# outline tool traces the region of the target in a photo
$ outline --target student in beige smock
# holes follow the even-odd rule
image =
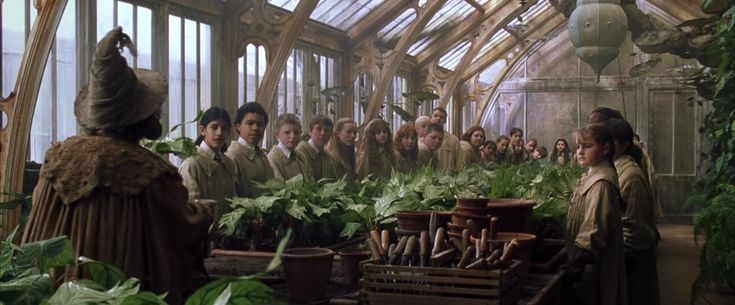
[[[471,126],[462,136],[462,140],[460,144],[462,151],[462,161],[461,168],[465,168],[469,166],[483,164],[483,159],[480,150],[481,145],[483,145],[485,141],[485,133],[483,128],[479,126]]]
[[[272,147],[271,151],[267,155],[276,178],[287,180],[300,175],[307,181],[313,181],[312,170],[305,156],[303,156],[295,150],[301,139],[301,123],[299,119],[296,115],[290,113],[286,113],[279,116],[276,121],[275,131],[278,144]]]
[[[365,131],[357,155],[357,175],[361,180],[369,176],[373,179],[383,178],[384,179],[389,178],[394,168],[394,155],[390,129],[388,123],[381,119],[374,119],[365,127]]]
[[[419,148],[418,157],[418,164],[419,168],[430,166],[433,168],[437,168],[438,159],[436,153],[440,148],[442,144],[444,135],[445,134],[442,126],[434,123],[427,125],[427,134],[419,141],[418,150]]]
[[[259,103],[254,102],[250,102],[239,107],[235,119],[235,125],[239,136],[237,141],[232,141],[225,155],[232,159],[236,165],[237,169],[237,184],[236,189],[238,197],[256,198],[261,192],[256,186],[257,183],[264,183],[268,180],[274,177],[274,173],[266,156],[267,152],[262,149],[260,145],[264,135],[268,121],[268,115]]]
[[[643,172],[640,167],[641,151],[633,142],[634,131],[626,121],[619,119],[607,120],[605,124],[611,132],[615,141],[615,153],[614,162],[618,175],[621,196],[626,204],[626,208],[622,218],[625,247],[627,284],[628,284],[629,304],[645,304],[656,305],[660,304],[655,247],[656,243],[655,230],[655,209],[650,190]]]
[[[563,290],[562,304],[626,305],[628,300],[625,272],[625,262],[623,240],[622,217],[616,172],[611,163],[614,152],[614,145],[611,133],[605,126],[593,124],[581,129],[576,140],[578,147],[577,154],[580,165],[587,167],[589,172],[581,178],[579,185],[573,193],[566,218],[565,243],[569,262],[562,268],[565,272],[565,286]]]
[[[441,146],[437,152],[437,157],[438,161],[437,168],[447,171],[456,171],[461,169],[462,161],[462,151],[460,147],[459,140],[456,136],[445,130]],[[443,126],[446,122],[448,114],[446,110],[440,106],[432,110],[431,123]]]
[[[215,224],[222,215],[232,210],[227,199],[231,198],[236,196],[236,167],[234,162],[223,153],[226,139],[230,129],[230,117],[224,109],[217,107],[212,107],[203,113],[198,126],[199,136],[195,142],[198,146],[197,154],[184,160],[180,166],[179,172],[183,178],[183,182],[189,193],[189,199],[209,199],[217,201],[217,206],[215,212]]]
[[[325,178],[335,180],[341,178],[338,172],[336,163],[325,149],[325,147],[330,139],[333,128],[333,123],[331,119],[324,115],[317,115],[309,122],[309,127],[310,139],[306,142],[301,142],[296,149],[301,155],[305,157],[311,168],[314,180],[318,181]]]
[[[395,171],[405,174],[415,172],[418,168],[418,142],[417,144],[418,135],[416,130],[412,124],[404,124],[396,131],[393,142],[395,154]]]
[[[357,181],[357,175],[355,169],[355,165],[356,161],[355,156],[355,143],[357,136],[357,125],[355,121],[350,118],[342,118],[336,121],[335,128],[332,137],[328,143],[326,149],[336,164],[337,176],[340,178],[344,177],[348,183],[352,184]]]

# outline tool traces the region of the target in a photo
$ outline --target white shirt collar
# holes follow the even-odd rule
[[[242,145],[248,147],[246,148],[254,149],[254,146],[250,144],[241,137],[238,137],[238,138],[237,142]]]
[[[283,152],[287,158],[290,158],[292,151],[289,149],[283,144],[279,141],[279,143],[277,145]]]
[[[198,152],[204,156],[206,157],[214,160],[214,157],[216,153],[206,142],[202,141],[199,146]]]

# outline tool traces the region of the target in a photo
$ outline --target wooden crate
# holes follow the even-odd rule
[[[367,304],[376,305],[402,304],[411,305],[497,305],[516,304],[520,294],[521,284],[519,280],[520,262],[516,260],[508,267],[502,270],[467,270],[451,268],[414,267],[368,264],[363,265],[364,273],[360,284],[363,301]]]

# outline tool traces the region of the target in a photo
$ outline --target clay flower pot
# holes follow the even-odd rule
[[[528,273],[530,265],[530,258],[533,251],[534,243],[536,239],[535,235],[526,233],[506,232],[498,232],[496,238],[496,239],[487,241],[492,249],[502,249],[503,245],[515,238],[519,243],[520,247],[515,251],[514,259],[517,259],[521,261],[521,277],[525,278]]]
[[[349,250],[343,250],[338,253],[340,257],[342,276],[344,280],[344,284],[351,290],[357,290],[359,281],[362,276],[362,271],[360,268],[359,263],[364,260],[368,259],[368,252],[364,250],[354,249]]]
[[[472,208],[483,208],[487,207],[487,204],[489,200],[488,198],[457,198],[456,201],[456,206],[459,208],[465,208],[463,207]]]
[[[397,220],[399,229],[405,232],[414,231],[420,232],[421,231],[428,231],[429,229],[431,214],[433,212],[437,213],[438,226],[443,227],[447,222],[451,216],[451,213],[438,211],[424,210],[418,211],[399,211],[395,213]]]
[[[500,220],[498,230],[502,232],[528,232],[528,220],[532,213],[535,202],[531,200],[519,199],[506,199],[490,199],[487,205],[488,209],[488,213],[499,218]]]
[[[334,251],[323,248],[293,248],[284,251],[283,256],[283,267],[285,275],[287,293],[290,301],[305,303],[324,300],[327,298],[327,286],[331,273],[334,256]]]

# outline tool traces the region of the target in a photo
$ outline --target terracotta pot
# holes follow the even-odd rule
[[[456,205],[459,209],[459,207],[478,208],[485,208],[487,205],[489,199],[487,198],[457,198],[456,201]]]
[[[490,210],[491,209],[486,206],[482,207],[465,207],[457,206],[456,209],[457,212],[461,212],[466,214],[470,214],[480,216],[491,216]]]
[[[521,199],[491,199],[487,205],[488,209],[488,213],[499,218],[500,220],[498,230],[502,232],[528,232],[528,220],[533,212],[533,207],[536,203],[534,201]]]
[[[524,278],[528,273],[530,265],[530,258],[533,251],[534,243],[536,239],[535,235],[526,233],[506,232],[498,232],[496,238],[496,239],[488,241],[492,249],[502,249],[503,245],[515,238],[519,242],[520,246],[515,253],[514,259],[517,259],[521,261],[521,277]]]
[[[288,299],[295,302],[311,302],[325,300],[327,297],[327,286],[331,273],[334,256],[334,251],[323,248],[293,248],[284,251],[283,256],[283,265],[285,276]]]
[[[484,228],[489,228],[490,224],[491,216],[486,216],[470,214],[465,213],[456,211],[452,213],[452,223],[464,226],[466,225],[467,220],[472,219],[477,226],[478,231]]]
[[[446,222],[448,222],[451,216],[451,212],[446,212],[426,210],[422,210],[418,211],[400,211],[395,213],[397,220],[399,229],[411,231],[428,231],[430,222],[431,213],[436,212],[439,226],[443,227]]]
[[[368,252],[364,250],[353,249],[351,250],[343,250],[339,252],[342,274],[343,279],[345,284],[348,288],[352,290],[357,290],[359,281],[362,276],[362,271],[360,268],[359,263],[364,260],[368,259]]]

